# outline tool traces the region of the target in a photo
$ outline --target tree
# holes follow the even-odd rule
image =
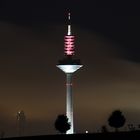
[[[132,124],[128,124],[128,129],[131,131],[135,131],[135,126]]]
[[[103,125],[101,128],[101,132],[104,133],[108,132],[108,130],[106,126],[107,125]]]
[[[67,116],[66,116],[62,114],[63,115],[58,115],[58,116],[55,122],[55,126],[56,130],[57,130],[61,133],[66,133],[70,128],[70,123],[69,125],[68,120]]]
[[[125,123],[126,120],[124,116],[123,116],[121,111],[119,110],[114,110],[116,111],[112,112],[111,116],[109,117],[108,122],[110,126],[115,128],[116,130],[117,132],[118,130],[118,128],[122,127]]]

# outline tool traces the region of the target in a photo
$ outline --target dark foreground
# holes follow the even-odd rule
[[[129,139],[134,140],[138,139],[136,140],[140,140],[140,131],[133,131],[131,132],[118,132],[114,133],[116,132],[101,133],[89,134],[91,133],[85,134],[80,134],[64,135],[52,135],[36,136],[20,137],[16,138],[18,137],[12,138],[3,138],[3,140],[53,140],[51,139],[57,140],[61,140],[63,139],[68,140],[66,139],[71,140],[77,139],[78,140],[84,139],[86,140],[90,139],[97,140],[101,139],[106,140],[127,140]]]

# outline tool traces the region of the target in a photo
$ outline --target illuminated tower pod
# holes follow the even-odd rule
[[[74,45],[74,36],[73,36],[71,31],[70,16],[70,12],[68,15],[68,30],[67,34],[64,38],[64,51],[65,57],[61,60],[59,62],[57,66],[60,69],[66,74],[66,115],[68,118],[68,123],[69,121],[71,126],[70,128],[67,132],[67,134],[72,134],[74,133],[74,129],[73,114],[73,104],[72,87],[72,74],[82,67],[84,65],[81,65],[80,60],[81,59],[76,59],[72,58],[74,57],[75,50]]]

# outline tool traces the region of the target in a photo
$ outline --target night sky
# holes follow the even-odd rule
[[[140,12],[138,3],[121,0],[122,1],[113,1],[95,0],[91,1],[73,0],[62,0],[56,1],[40,0],[36,1],[32,0],[28,1],[5,1],[0,3],[0,131],[5,131],[5,136],[17,136],[16,123],[16,113],[20,110],[24,110],[26,117],[26,135],[56,134],[57,132],[54,127],[54,122],[58,114],[65,114],[66,95],[65,88],[65,74],[56,67],[58,60],[63,58],[64,36],[67,31],[67,27],[66,23],[67,13],[70,9],[72,17],[72,31],[76,39],[76,48],[75,57],[80,58],[84,66],[74,74],[73,80],[74,114],[75,132],[85,132],[87,129],[90,132],[97,132],[105,123],[110,131],[111,129],[107,124],[107,120],[112,111],[116,109],[120,109],[126,118],[126,127],[128,123],[140,124],[140,40]],[[123,130],[128,129],[124,126]]]

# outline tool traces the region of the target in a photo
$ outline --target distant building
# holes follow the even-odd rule
[[[25,111],[20,110],[22,111],[18,111],[17,113],[17,117],[16,115],[17,119],[17,130],[18,136],[24,136],[25,135],[25,131],[26,119],[24,112]]]

